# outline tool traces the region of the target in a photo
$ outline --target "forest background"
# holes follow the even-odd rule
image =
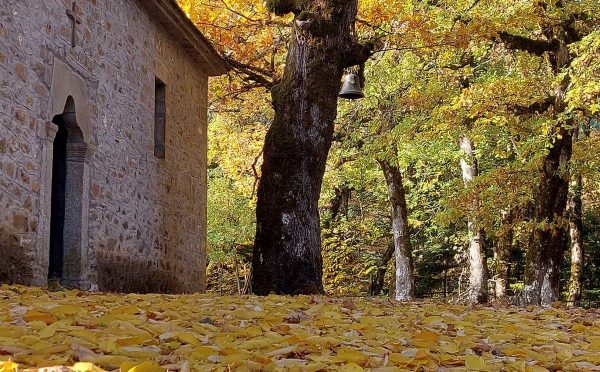
[[[599,24],[600,4],[594,1],[425,0],[360,0],[356,34],[362,39],[375,41],[376,53],[357,73],[364,77],[365,99],[340,102],[333,146],[330,152],[320,202],[323,249],[323,282],[329,295],[377,295],[394,292],[396,272],[394,254],[403,243],[394,241],[393,220],[404,212],[408,225],[402,230],[412,251],[415,296],[457,300],[470,296],[474,278],[490,292],[492,298],[511,300],[522,291],[528,255],[535,256],[534,233],[562,231],[570,237],[560,249],[560,290],[565,300],[600,300],[600,120],[600,29]],[[214,43],[233,68],[230,75],[212,82],[209,131],[208,261],[208,291],[226,294],[250,292],[252,247],[255,231],[255,204],[265,134],[274,117],[269,90],[281,79],[289,40],[292,35],[292,16],[275,16],[271,11],[277,2],[230,0],[179,0],[184,11]],[[535,191],[553,150],[568,148],[569,156],[556,161],[558,178],[569,179],[568,209],[551,220],[536,218],[539,200]],[[395,204],[391,187],[401,191],[407,205]],[[473,253],[481,252],[480,268]]]

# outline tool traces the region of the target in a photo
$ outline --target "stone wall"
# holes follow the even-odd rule
[[[57,64],[65,65],[85,80],[87,100],[85,110],[77,109],[78,122],[87,113],[84,135],[89,151],[88,215],[83,217],[89,244],[81,285],[85,287],[97,284],[101,290],[148,292],[187,292],[204,290],[206,214],[206,134],[207,77],[181,46],[144,12],[143,0],[77,0],[81,23],[77,27],[76,47],[71,47],[71,22],[65,13],[71,2],[64,0],[4,0],[0,12],[0,184],[0,258],[9,257],[10,265],[0,265],[0,281],[40,285],[45,284],[48,267],[48,238],[49,212],[48,167],[52,168],[48,123],[52,118],[53,73]],[[163,161],[154,156],[154,86],[156,76],[165,83],[167,92],[166,157]]]

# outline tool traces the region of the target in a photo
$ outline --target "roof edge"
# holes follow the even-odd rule
[[[199,63],[203,66],[209,76],[217,76],[225,74],[230,70],[230,66],[226,62],[215,49],[212,44],[201,32],[187,16],[177,3],[176,0],[142,0],[141,2],[146,9],[150,12],[165,29],[169,33],[174,36],[177,42]]]

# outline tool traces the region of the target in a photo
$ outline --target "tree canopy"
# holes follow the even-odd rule
[[[467,296],[471,266],[468,247],[479,231],[486,266],[490,272],[489,288],[493,296],[504,279],[510,294],[519,293],[534,262],[532,245],[545,246],[543,234],[569,230],[565,188],[556,188],[565,200],[565,214],[540,209],[545,190],[543,172],[552,162],[553,151],[568,155],[548,175],[568,183],[580,176],[581,214],[584,261],[583,288],[596,288],[592,274],[597,270],[599,257],[598,234],[598,123],[600,87],[600,4],[595,1],[497,1],[475,0],[419,1],[360,1],[356,23],[357,39],[373,43],[376,52],[363,69],[366,99],[340,103],[319,205],[322,228],[325,290],[330,293],[367,294],[382,264],[392,238],[390,226],[391,211],[385,179],[379,165],[382,160],[398,168],[402,174],[414,260],[415,289],[417,296],[444,295]],[[274,118],[269,90],[282,80],[293,15],[274,15],[272,3],[225,0],[180,0],[183,9],[213,41],[234,69],[230,75],[213,83],[210,153],[209,244],[213,261],[217,252],[231,252],[249,267],[247,255],[255,229],[253,211],[262,158],[262,141]],[[561,289],[567,290],[570,267],[569,239],[565,238],[559,259]],[[461,162],[477,170],[466,183]],[[388,270],[384,290],[389,290],[393,270]],[[471,150],[467,154],[461,144],[467,137]],[[531,240],[538,233],[540,241],[532,244]],[[222,261],[232,271],[232,261]]]

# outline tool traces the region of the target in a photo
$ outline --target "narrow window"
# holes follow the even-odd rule
[[[154,137],[154,153],[157,158],[161,159],[165,159],[165,137],[166,129],[165,131],[166,115],[166,104],[165,100],[166,94],[166,86],[160,79],[156,78],[155,83],[155,114]]]

